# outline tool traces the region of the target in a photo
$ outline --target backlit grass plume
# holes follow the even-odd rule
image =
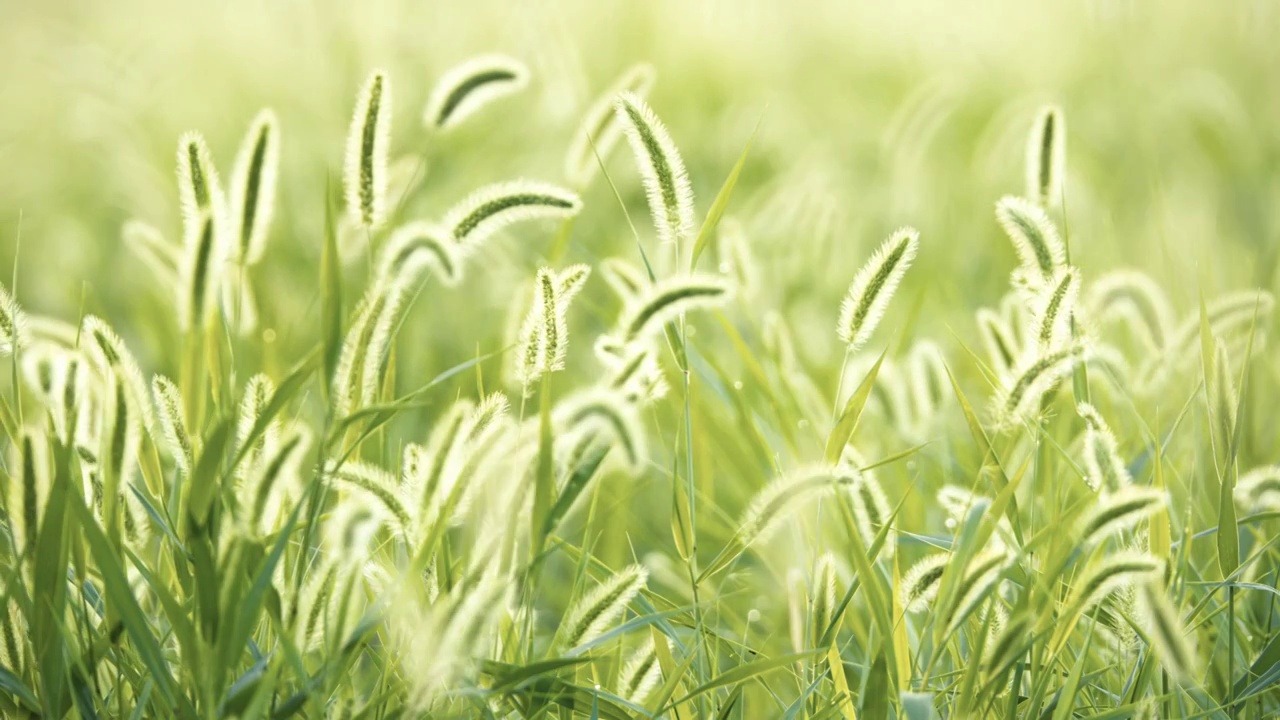
[[[226,211],[226,201],[210,151],[204,138],[199,132],[188,132],[180,136],[177,153],[177,182],[185,235],[189,236],[201,232],[207,218],[212,218],[216,242],[224,242],[219,235],[223,230]]]
[[[515,223],[541,219],[565,219],[577,215],[581,208],[581,201],[577,195],[561,187],[547,183],[527,180],[518,180],[490,185],[478,189],[456,204],[445,216],[443,224],[458,245],[465,251],[471,250],[499,231]]]
[[[617,572],[577,600],[566,614],[560,637],[563,648],[574,648],[595,639],[604,633],[622,617],[631,602],[645,586],[649,572],[641,565],[630,565]]]
[[[1057,270],[1051,283],[1039,292],[1035,300],[1032,314],[1034,325],[1032,334],[1041,351],[1050,351],[1063,347],[1072,341],[1072,321],[1080,286],[1080,273],[1076,268],[1064,267]]]
[[[845,468],[821,466],[813,466],[800,469],[779,477],[767,485],[754,496],[744,512],[739,523],[739,535],[744,546],[756,540],[766,540],[797,509],[813,499],[840,489],[854,487],[859,480],[855,472]]]
[[[1005,378],[1015,367],[1021,356],[1021,350],[1017,343],[1016,334],[1000,314],[988,308],[981,308],[977,311],[976,318],[980,338],[990,367],[998,378]]]
[[[1247,510],[1259,512],[1280,510],[1280,465],[1269,465],[1254,468],[1240,476],[1235,491],[1236,502]]]
[[[1077,531],[1083,546],[1092,546],[1102,542],[1114,534],[1131,531],[1143,520],[1164,509],[1168,498],[1165,492],[1148,486],[1128,485],[1113,492],[1103,494],[1093,508],[1083,516],[1077,524]]]
[[[893,233],[876,251],[856,275],[842,304],[837,330],[839,339],[846,345],[849,352],[853,352],[866,344],[881,320],[898,286],[917,254],[919,239],[919,233],[911,228],[901,228]]]
[[[1119,453],[1116,437],[1095,407],[1088,403],[1080,403],[1077,407],[1078,414],[1084,420],[1086,428],[1084,442],[1085,482],[1095,491],[1115,491],[1132,483],[1132,478]]]
[[[700,274],[674,276],[650,287],[641,295],[632,299],[625,305],[613,337],[624,346],[645,340],[658,333],[665,324],[683,314],[694,310],[722,306],[731,298],[733,289],[729,281],[719,276]]]
[[[377,276],[381,278],[393,278],[408,271],[411,267],[430,266],[436,270],[438,276],[447,285],[456,284],[462,277],[463,259],[458,256],[448,230],[432,222],[419,220],[400,226],[391,234],[379,255]]]
[[[642,99],[646,98],[656,79],[656,71],[652,65],[641,63],[630,67],[587,109],[574,135],[565,158],[565,171],[568,182],[575,187],[582,188],[589,184],[599,169],[599,163],[608,159],[623,134],[623,127],[615,111],[616,98],[622,93],[628,92]]]
[[[693,234],[695,224],[693,192],[684,161],[674,141],[661,121],[641,96],[629,91],[619,94],[615,102],[615,111],[627,137],[643,182],[659,241],[664,244],[672,244],[678,247]]]
[[[218,311],[223,267],[221,248],[218,243],[215,217],[208,212],[203,212],[196,225],[196,231],[187,236],[184,249],[178,300],[180,324],[185,330],[198,331],[208,326]]]
[[[899,591],[901,604],[908,612],[919,612],[927,609],[937,596],[943,574],[951,560],[951,553],[936,553],[927,556],[916,563],[904,574]]]
[[[388,160],[393,106],[390,79],[385,71],[375,70],[367,78],[358,95],[347,138],[343,180],[348,217],[368,230],[377,229],[385,222],[387,209]]]
[[[275,208],[276,187],[280,160],[280,134],[279,123],[273,109],[263,109],[253,120],[237,155],[230,178],[228,218],[231,238],[231,257],[247,265],[257,264],[262,258]]]
[[[1031,288],[1039,288],[1052,283],[1059,268],[1065,264],[1065,248],[1056,228],[1044,210],[1028,200],[1007,195],[996,204],[996,214],[997,220],[1012,242],[1021,265],[1016,272],[1019,282],[1025,283]]]
[[[1045,207],[1057,206],[1061,201],[1066,158],[1066,131],[1064,115],[1060,107],[1046,106],[1040,110],[1028,136],[1026,152],[1026,197]]]
[[[1062,382],[1087,355],[1083,347],[1077,344],[1036,356],[1032,356],[1015,371],[998,394],[995,405],[997,418],[1000,425],[1007,427],[1032,418],[1039,412],[1042,399]]]
[[[1090,283],[1086,305],[1090,314],[1102,321],[1118,318],[1123,319],[1135,334],[1153,351],[1161,351],[1167,346],[1173,326],[1173,308],[1164,290],[1148,274],[1132,270],[1118,270],[1106,274]]]
[[[423,112],[423,124],[438,130],[452,129],[495,101],[523,90],[529,83],[529,72],[524,63],[506,55],[489,54],[472,58],[448,70],[437,82],[433,89]]]
[[[180,389],[170,380],[161,374],[153,377],[152,388],[158,412],[159,424],[171,455],[180,473],[185,476],[190,473],[196,453],[195,444],[186,425],[186,412]]]
[[[571,266],[560,273],[548,267],[538,270],[534,285],[534,299],[529,311],[520,327],[515,355],[516,365],[516,376],[526,391],[543,376],[563,369],[568,347],[567,309],[569,302],[580,289],[589,272],[589,266]]]
[[[1187,638],[1188,630],[1184,625],[1175,606],[1162,586],[1156,581],[1149,581],[1139,586],[1138,603],[1140,614],[1156,656],[1174,681],[1186,683],[1192,682],[1198,673],[1198,661]]]
[[[632,652],[618,677],[617,687],[617,695],[634,704],[643,704],[662,679],[662,668],[658,658],[654,639],[650,636],[642,645]],[[670,642],[663,638],[664,643]]]

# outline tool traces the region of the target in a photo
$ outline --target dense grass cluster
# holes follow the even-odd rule
[[[811,268],[845,287],[803,313],[777,290],[782,272],[759,240],[774,209],[813,215],[807,191],[746,195],[739,187],[754,160],[754,116],[716,178],[694,178],[683,151],[697,139],[650,96],[665,78],[647,62],[621,68],[555,144],[564,163],[495,176],[484,138],[527,126],[508,106],[538,81],[537,69],[507,54],[484,54],[440,70],[421,110],[398,100],[411,79],[377,68],[350,88],[348,133],[314,146],[292,140],[287,112],[251,112],[238,151],[214,147],[195,130],[174,138],[175,228],[136,212],[111,234],[133,265],[129,280],[163,298],[145,318],[123,312],[57,317],[29,308],[26,266],[46,260],[18,242],[14,275],[0,291],[0,445],[0,717],[346,718],[461,717],[518,718],[1271,717],[1280,712],[1280,466],[1272,288],[1198,286],[1192,303],[1144,269],[1085,263],[1070,231],[1069,113],[1052,104],[1022,114],[1015,143],[1025,184],[972,209],[991,231],[971,253],[991,260],[1000,294],[964,293],[943,324],[927,322],[920,288],[954,281],[928,260],[950,242],[907,213],[856,239],[858,263]],[[438,163],[467,164],[468,189],[423,210]],[[288,189],[292,163],[331,168],[314,197]],[[303,303],[271,280],[306,256],[311,294]],[[428,148],[403,144],[399,123],[419,124]],[[616,255],[592,238],[600,226],[625,237]],[[322,219],[313,238],[285,227],[301,215]],[[423,343],[464,351],[444,364]],[[143,325],[161,357],[135,347]],[[496,290],[484,281],[514,275],[522,281]]]

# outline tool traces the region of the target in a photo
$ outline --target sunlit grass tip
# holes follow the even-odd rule
[[[1054,224],[1042,208],[1025,199],[1007,195],[996,203],[996,214],[997,220],[1012,242],[1017,255],[1028,280],[1038,287],[1052,282],[1058,269],[1065,264],[1065,247]]]
[[[519,222],[544,219],[566,219],[577,215],[581,209],[581,200],[575,193],[553,184],[529,180],[517,180],[487,185],[476,190],[452,207],[444,217],[443,225],[451,234],[455,242],[465,250],[471,250],[502,229]]]
[[[894,232],[872,255],[855,276],[841,307],[837,330],[839,338],[852,353],[867,343],[883,317],[898,286],[917,254],[920,234],[912,228],[904,227]]]
[[[1088,403],[1078,403],[1077,412],[1086,424],[1084,447],[1085,482],[1095,491],[1115,491],[1132,483],[1132,478],[1120,455],[1116,438],[1108,425],[1094,406]]]
[[[693,192],[684,161],[673,139],[662,122],[641,96],[629,91],[618,95],[615,102],[615,110],[627,137],[640,173],[659,240],[662,244],[672,244],[678,247],[691,236],[695,228],[695,213]]]
[[[645,339],[661,330],[665,324],[683,314],[694,310],[722,306],[732,297],[734,288],[728,280],[719,276],[703,274],[691,274],[667,278],[650,287],[644,294],[629,301],[623,310],[614,336],[623,346]]]
[[[1140,522],[1165,509],[1168,500],[1166,492],[1148,486],[1128,485],[1113,492],[1102,494],[1096,504],[1076,524],[1077,533],[1083,546],[1091,547],[1118,533],[1133,531]]]
[[[265,251],[270,225],[274,215],[280,156],[280,132],[278,119],[274,111],[268,108],[256,114],[243,140],[232,169],[229,192],[229,227],[232,238],[231,257],[248,265],[254,265],[260,261]]]
[[[386,220],[387,206],[388,160],[393,106],[390,79],[386,72],[376,69],[367,78],[358,95],[348,133],[345,153],[343,182],[348,216],[368,230],[378,229]]]
[[[1028,136],[1025,165],[1026,173],[1026,196],[1042,206],[1050,208],[1061,203],[1066,159],[1066,129],[1064,116],[1060,106],[1046,106],[1040,110]]]
[[[434,86],[423,112],[423,121],[426,126],[439,130],[452,129],[487,106],[504,97],[515,94],[528,86],[530,74],[527,65],[516,59],[502,54],[486,54],[469,59],[445,72]]]

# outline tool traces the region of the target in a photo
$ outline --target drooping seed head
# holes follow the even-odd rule
[[[617,686],[617,695],[636,705],[642,705],[662,679],[662,669],[658,659],[653,637],[649,636],[630,656],[619,674]],[[662,641],[670,645],[670,641],[663,637]]]
[[[1086,611],[1118,589],[1151,580],[1155,580],[1162,576],[1164,567],[1163,562],[1148,553],[1129,550],[1122,550],[1115,553],[1109,553],[1084,573],[1074,587],[1068,605],[1078,612]]]
[[[907,373],[909,377],[910,393],[918,432],[923,432],[928,423],[948,401],[951,396],[950,383],[943,352],[938,344],[931,340],[920,340],[913,345],[907,356]]]
[[[919,243],[919,233],[913,229],[904,227],[894,232],[876,251],[856,275],[842,304],[838,328],[838,337],[847,345],[850,352],[856,351],[868,341],[885,313],[899,284],[916,256]]]
[[[637,266],[620,258],[609,258],[602,262],[600,268],[605,280],[621,299],[626,302],[644,293],[651,284],[649,277]]]
[[[1066,130],[1064,117],[1061,108],[1054,106],[1046,106],[1040,110],[1029,134],[1026,151],[1026,197],[1045,207],[1057,206],[1061,201],[1066,159]]]
[[[454,206],[445,216],[443,224],[458,245],[468,253],[499,231],[518,222],[543,219],[566,219],[577,215],[581,208],[581,201],[576,194],[551,184],[526,179],[489,185],[476,190]]]
[[[996,218],[1011,240],[1020,261],[1025,280],[1036,287],[1051,283],[1058,269],[1065,264],[1065,248],[1055,226],[1043,209],[1028,200],[1007,195],[996,204]]]
[[[446,285],[454,285],[461,279],[462,265],[458,257],[448,230],[438,224],[419,220],[402,225],[391,234],[379,255],[377,277],[386,281],[399,275],[411,266],[430,265]]]
[[[1240,476],[1235,491],[1235,501],[1245,509],[1257,512],[1280,510],[1280,465],[1270,465],[1255,468]]]
[[[414,525],[417,507],[406,499],[394,475],[371,464],[354,461],[347,461],[339,466],[331,462],[325,472],[339,488],[350,491],[352,497],[360,497],[369,508],[369,520],[380,526],[383,521],[383,515],[401,535]],[[348,532],[348,529],[336,528],[341,532]]]
[[[1119,270],[1104,275],[1091,283],[1086,305],[1089,314],[1101,322],[1121,317],[1148,348],[1156,352],[1161,352],[1166,348],[1173,325],[1173,309],[1166,293],[1150,276],[1140,271],[1128,270]]]
[[[1157,581],[1149,581],[1139,586],[1138,597],[1139,616],[1143,620],[1155,654],[1171,678],[1177,682],[1192,682],[1199,673],[1197,659],[1187,639],[1188,631],[1164,588]]]
[[[358,95],[348,133],[344,169],[344,181],[347,215],[367,230],[378,229],[386,220],[387,204],[388,161],[391,129],[392,99],[390,79],[384,71],[374,70],[366,80]]]
[[[695,228],[693,192],[686,168],[678,148],[664,125],[642,97],[632,92],[623,92],[616,97],[615,110],[630,145],[645,188],[647,199],[660,243],[679,246],[691,236]]]
[[[1004,380],[1018,363],[1022,354],[1014,334],[1000,314],[987,308],[980,308],[976,314],[979,335],[991,366],[999,380]]]
[[[599,163],[607,160],[623,134],[623,127],[615,111],[615,103],[619,94],[629,92],[642,99],[646,98],[656,79],[656,71],[652,65],[642,63],[628,68],[588,109],[574,135],[565,159],[565,172],[570,185],[579,188],[587,186],[594,177],[599,168]]]
[[[448,70],[434,86],[423,113],[423,125],[438,130],[449,130],[459,125],[485,107],[502,98],[523,90],[529,84],[529,71],[525,63],[505,55],[489,54],[472,58]]]
[[[123,341],[105,321],[93,315],[87,315],[82,322],[80,334],[82,344],[101,377],[113,376],[120,379],[133,414],[141,420],[143,427],[149,431],[155,427],[155,419],[148,387],[137,361]]]
[[[748,505],[739,524],[739,534],[745,546],[756,540],[766,540],[793,511],[815,497],[824,495],[840,488],[851,488],[858,480],[858,476],[848,469],[818,465],[801,469],[778,478],[759,491]]]
[[[638,408],[619,391],[605,388],[596,388],[578,392],[557,404],[553,416],[556,425],[576,434],[590,430],[599,430],[612,440],[623,452],[629,473],[640,474],[647,459],[647,442]]]
[[[1165,509],[1167,496],[1165,492],[1148,486],[1128,485],[1115,491],[1101,495],[1094,507],[1081,518],[1076,527],[1083,546],[1091,547],[1120,532],[1132,531],[1143,520]]]
[[[267,108],[258,113],[243,140],[233,168],[230,183],[229,227],[232,239],[231,258],[250,266],[258,263],[264,254],[270,225],[274,212],[280,153],[280,133],[278,120],[273,110]]]
[[[733,288],[725,278],[713,275],[691,274],[667,278],[653,285],[642,295],[629,301],[623,310],[614,336],[621,345],[627,345],[644,340],[659,332],[666,323],[687,312],[694,310],[722,306],[732,297]]]

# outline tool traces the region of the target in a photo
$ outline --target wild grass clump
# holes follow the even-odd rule
[[[282,97],[255,115],[208,91],[231,125],[184,133],[162,171],[174,226],[130,206],[97,220],[139,290],[124,302],[91,283],[67,288],[80,312],[49,313],[51,289],[31,287],[27,266],[52,260],[26,249],[0,300],[0,716],[20,718],[581,718],[1272,717],[1280,713],[1280,611],[1276,591],[1280,469],[1271,399],[1277,391],[1273,286],[1261,270],[1252,284],[1220,282],[1211,268],[1189,284],[1174,264],[1150,263],[1097,217],[1136,212],[1067,158],[1067,103],[1017,117],[1023,197],[995,188],[960,212],[879,197],[832,199],[830,161],[710,118],[737,88],[690,93],[682,69],[641,63],[598,68],[538,34],[522,56],[486,53],[451,66],[395,67],[395,98],[422,102],[412,123],[393,100],[390,68],[332,95],[356,100],[346,129],[318,127]],[[937,127],[970,122],[949,90],[928,87],[888,126],[886,186],[947,155],[928,151]],[[1070,158],[1099,140],[1081,133]],[[1019,182],[1011,160],[1000,182]],[[1111,268],[1117,255],[1142,267]]]

